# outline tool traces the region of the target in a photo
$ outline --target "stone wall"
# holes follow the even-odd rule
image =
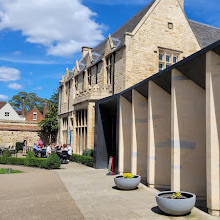
[[[0,123],[0,146],[8,147],[9,146],[15,146],[16,144],[16,142],[23,142],[24,139],[26,139],[28,143],[28,146],[33,146],[35,142],[37,142],[40,136],[40,128],[36,122],[31,122],[33,123],[27,122],[26,122],[6,121],[1,120]]]

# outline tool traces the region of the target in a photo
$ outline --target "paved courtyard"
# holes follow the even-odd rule
[[[115,184],[112,176],[106,176],[106,170],[96,170],[79,164],[71,163],[72,164],[65,165],[63,169],[57,171],[60,177],[67,188],[76,204],[79,208],[85,219],[101,219],[99,220],[108,219],[180,219],[205,219],[203,220],[212,219],[219,219],[219,218],[211,216],[195,208],[190,215],[182,217],[172,217],[163,215],[156,206],[155,196],[156,190],[150,189],[141,184],[137,190],[129,191],[122,191],[114,188]]]
[[[74,163],[66,165],[62,165],[62,168],[58,170],[47,170],[36,168],[31,168],[20,166],[0,165],[0,169],[9,167],[25,171],[20,174],[0,175],[0,182],[1,189],[0,198],[0,219],[3,220],[33,220],[43,219],[51,220],[92,219],[96,220],[113,219],[178,219],[220,219],[217,217],[213,217],[195,208],[190,215],[182,217],[176,217],[166,216],[161,213],[157,207],[154,196],[157,191],[149,188],[141,184],[137,190],[129,191],[125,191],[117,190],[112,176],[106,176],[106,170],[98,170]]]

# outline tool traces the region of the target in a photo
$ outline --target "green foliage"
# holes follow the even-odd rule
[[[88,156],[93,157],[94,150],[90,149],[85,149],[87,150],[84,150],[82,155],[84,156]]]
[[[17,110],[22,110],[22,106],[23,100],[24,99],[25,106],[25,110],[27,111],[32,110],[35,106],[42,114],[45,103],[48,100],[37,96],[36,93],[32,93],[20,92],[18,94],[13,96],[11,100],[9,100],[9,102],[14,109]]]
[[[83,164],[90,167],[93,167],[93,158],[89,156],[88,156],[73,154],[70,159],[70,160],[74,162]]]
[[[32,157],[31,153],[27,158],[5,157],[0,157],[0,164],[4,164],[19,165],[24,165],[30,167],[36,167],[48,169],[56,169],[60,168],[61,163],[56,153],[54,153],[55,155],[53,155],[53,152],[49,158],[40,158]]]
[[[23,142],[16,142],[16,152],[24,150],[23,149]]]
[[[0,168],[0,174],[8,174],[8,169],[6,169],[2,168],[1,170]],[[23,171],[17,170],[13,170],[12,168],[11,173],[23,173]]]
[[[25,159],[24,165],[27,166],[34,166],[35,162],[35,159],[34,161],[35,157],[35,156],[33,152],[32,151],[28,151]]]
[[[9,157],[11,157],[11,154],[9,150],[8,149],[4,151],[3,156],[4,158]]]
[[[48,157],[45,165],[47,166],[44,168],[49,169],[56,169],[60,168],[61,162],[58,156],[55,152],[52,152],[49,157],[49,159]]]
[[[4,164],[19,165],[24,165],[25,159],[25,158],[8,157],[0,157],[0,164]]]
[[[56,140],[56,138],[58,130],[58,103],[59,95],[57,90],[52,96],[50,100],[48,102],[48,111],[45,117],[45,119],[38,123],[41,128],[41,132],[45,134],[44,135],[48,136],[48,137],[50,140],[50,142]]]

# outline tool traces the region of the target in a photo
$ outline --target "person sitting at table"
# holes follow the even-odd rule
[[[60,144],[59,143],[56,147],[56,151],[61,151],[62,149],[62,145]]]
[[[51,145],[50,143],[47,147],[46,152],[46,156],[49,157],[51,153]]]
[[[34,143],[33,150],[37,152],[37,153],[42,149],[38,147],[36,143]]]
[[[69,160],[72,155],[72,149],[70,145],[71,144],[67,144],[68,158],[69,158]]]
[[[66,144],[63,144],[62,151],[68,151],[67,146]]]

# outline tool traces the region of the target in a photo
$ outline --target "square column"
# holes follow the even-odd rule
[[[135,90],[132,90],[132,126],[131,132],[132,136],[131,141],[132,145],[131,156],[131,168],[132,174],[136,174],[141,175],[143,180],[147,178],[147,155],[148,133],[148,119],[147,121],[148,113],[148,104],[147,99]]]
[[[158,187],[170,189],[171,179],[171,96],[165,91],[157,85],[152,81],[149,81],[148,94],[148,168],[148,183],[149,187]]]
[[[210,50],[206,55],[206,134],[206,153],[207,167],[206,165],[207,173],[207,206],[210,214],[217,216],[220,216],[220,159],[219,155],[220,145],[220,100],[219,96],[220,92],[220,56]]]
[[[177,190],[188,191],[194,193],[199,197],[206,197],[206,137],[205,106],[205,90],[204,90],[176,69],[172,70],[172,125],[171,123],[172,130],[171,134],[172,138],[171,161],[172,162],[171,169],[171,186],[172,190]]]
[[[131,172],[131,120],[132,106],[130,102],[125,98],[122,96],[120,96],[120,103],[119,122],[119,160],[118,165],[119,173],[130,172]]]

